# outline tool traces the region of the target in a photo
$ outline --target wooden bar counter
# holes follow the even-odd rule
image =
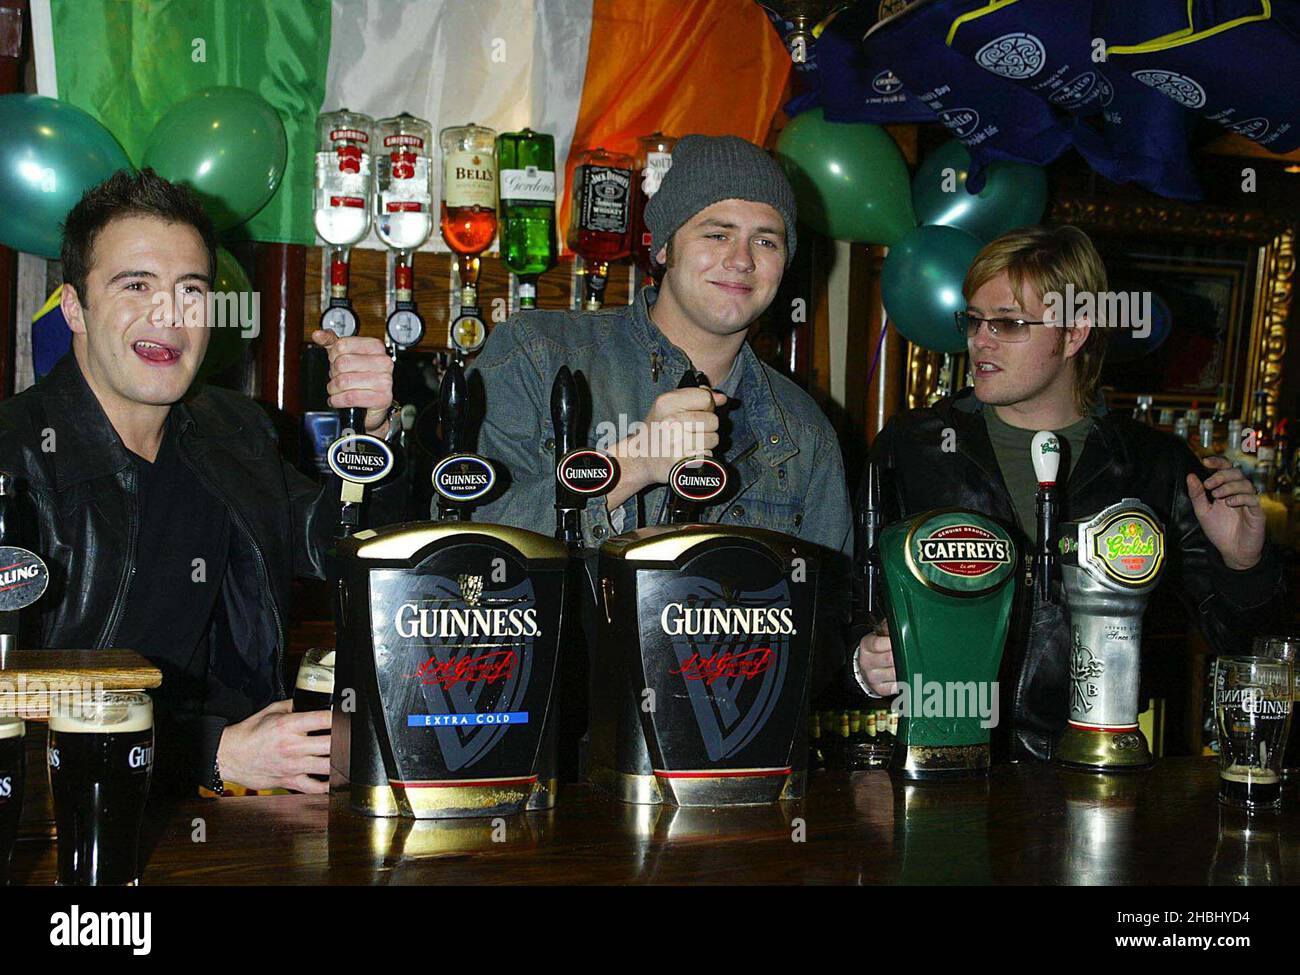
[[[582,784],[563,788],[558,806],[549,812],[496,821],[417,821],[368,819],[352,812],[342,797],[296,795],[187,801],[152,813],[145,840],[148,857],[143,884],[170,884],[735,884],[1263,884],[1300,882],[1300,790],[1287,790],[1283,812],[1250,817],[1218,807],[1214,759],[1162,759],[1151,772],[1097,777],[1036,765],[998,766],[989,780],[902,786],[884,772],[814,773],[806,799],[777,806],[715,810],[625,806]],[[56,866],[53,841],[33,838],[18,842],[11,876],[14,884],[52,885]]]

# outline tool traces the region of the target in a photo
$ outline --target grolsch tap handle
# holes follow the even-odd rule
[[[551,391],[550,410],[554,443],[554,457],[557,468],[556,487],[556,538],[564,542],[572,549],[581,548],[582,540],[579,519],[580,499],[562,483],[558,471],[563,458],[575,447],[579,420],[579,390],[571,370],[564,364],[556,375]]]
[[[466,429],[468,418],[468,386],[463,367],[457,360],[447,368],[441,383],[439,399],[439,416],[442,426],[444,446],[447,454],[460,453],[464,448]]]
[[[1039,599],[1045,603],[1053,600],[1051,583],[1057,563],[1053,549],[1059,516],[1060,501],[1057,484],[1061,456],[1059,439],[1050,431],[1038,431],[1031,440],[1031,457],[1038,485],[1036,497],[1036,543],[1033,568],[1034,582]]]

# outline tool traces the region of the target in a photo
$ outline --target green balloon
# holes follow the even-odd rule
[[[798,114],[781,133],[775,151],[795,190],[800,221],[825,235],[836,239],[892,246],[915,226],[906,164],[895,142],[879,125],[827,122],[820,107]]]
[[[1042,167],[1010,161],[995,161],[988,166],[986,183],[979,194],[970,194],[966,187],[971,161],[966,146],[953,139],[930,154],[920,166],[912,183],[912,197],[918,222],[923,225],[942,225],[964,230],[985,243],[1010,230],[1038,223],[1046,207],[1048,191],[1046,173]]]
[[[279,115],[261,96],[242,88],[220,86],[204,89],[169,107],[150,134],[143,155],[143,164],[168,179],[189,185],[198,195],[220,232],[244,222],[265,205],[277,188],[285,168],[288,142]]]
[[[963,281],[970,264],[982,246],[980,241],[964,231],[943,226],[920,226],[912,231],[890,250],[882,266],[881,277],[882,298],[890,319],[904,336],[917,345],[938,352],[960,352],[966,349],[966,339],[957,330],[955,313],[965,309],[966,303],[961,290]]]
[[[17,250],[49,258],[59,258],[64,218],[86,190],[108,178],[118,169],[132,169],[127,155],[108,130],[88,113],[67,103],[39,95],[9,94],[0,96],[0,220],[0,243]]]
[[[239,361],[252,340],[252,332],[238,327],[239,310],[255,307],[251,304],[252,286],[243,268],[233,254],[224,248],[218,248],[216,273],[212,290],[220,295],[236,293],[240,296],[226,305],[233,315],[217,312],[209,323],[209,339],[205,357],[196,375],[197,380],[206,380]],[[229,301],[220,298],[214,305]]]

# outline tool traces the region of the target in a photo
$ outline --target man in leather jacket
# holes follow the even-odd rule
[[[1036,430],[1054,430],[1062,442],[1063,519],[1086,517],[1128,496],[1148,503],[1165,525],[1169,563],[1165,584],[1175,586],[1213,648],[1222,653],[1249,653],[1250,635],[1282,620],[1284,593],[1281,565],[1266,545],[1264,519],[1250,481],[1221,457],[1198,459],[1183,440],[1103,408],[1097,389],[1107,329],[1060,301],[1063,295],[1101,294],[1107,288],[1104,267],[1088,237],[1073,227],[1033,227],[1011,232],[987,245],[974,260],[962,288],[969,307],[960,320],[974,372],[974,385],[929,407],[895,415],[873,443],[872,459],[880,470],[886,522],[936,508],[958,506],[981,511],[1006,525],[1023,553],[1032,551],[1035,513],[1029,442]],[[1001,677],[1002,715],[1011,715],[1011,726],[1001,731],[1012,758],[1050,759],[1052,745],[1067,723],[1069,651],[1067,625],[1060,606],[1040,603],[1020,573]],[[862,635],[850,665],[863,691],[876,696],[895,692],[894,667],[887,633]],[[1105,322],[1111,327],[1142,326],[1140,322]]]
[[[139,650],[163,671],[163,684],[154,694],[159,781],[191,789],[198,784],[221,792],[223,778],[251,789],[282,787],[322,793],[328,786],[308,775],[328,775],[328,742],[329,712],[292,714],[281,673],[293,575],[323,578],[323,553],[332,532],[333,496],[280,458],[271,421],[253,401],[233,391],[193,383],[210,338],[206,310],[215,270],[216,239],[211,222],[191,193],[145,170],[137,175],[122,171],[88,192],[69,214],[64,228],[62,310],[73,334],[72,350],[44,379],[0,406],[0,468],[18,475],[34,533],[27,539],[51,570],[51,588],[32,608],[24,629],[26,647]],[[378,339],[315,333],[312,338],[330,352],[330,405],[366,407],[366,429],[384,437],[392,402],[391,361]],[[399,476],[377,494],[400,495],[405,483]]]

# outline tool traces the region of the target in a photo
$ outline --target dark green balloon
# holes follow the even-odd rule
[[[883,128],[871,124],[826,122],[821,108],[800,113],[781,133],[775,151],[795,190],[800,222],[831,238],[848,241],[893,245],[915,226],[907,168],[898,146]]]
[[[970,264],[982,246],[981,242],[962,230],[939,226],[923,226],[916,228],[890,250],[882,266],[881,279],[882,297],[888,316],[902,334],[915,344],[936,352],[960,352],[966,349],[966,340],[957,330],[954,314],[967,306],[960,289]]]
[[[209,340],[204,359],[196,375],[197,380],[205,380],[238,362],[251,342],[253,335],[219,315],[214,315],[214,320],[209,322]],[[237,293],[241,296],[239,301],[230,303],[231,310],[254,307],[251,303],[252,286],[242,266],[226,248],[218,248],[216,275],[212,290],[217,293]]]
[[[283,176],[287,155],[287,139],[279,115],[261,96],[243,88],[220,86],[204,89],[171,106],[159,120],[146,143],[142,163],[168,179],[189,185],[198,195],[220,232],[244,222],[267,203]]]
[[[88,113],[67,103],[39,95],[9,94],[0,96],[0,243],[17,250],[49,258],[59,258],[63,220],[85,191],[122,169],[132,169],[128,156],[107,129]]]
[[[989,164],[985,185],[979,194],[970,194],[966,188],[970,165],[970,156],[964,144],[952,139],[930,154],[921,164],[912,182],[912,199],[919,224],[948,226],[966,231],[983,242],[988,242],[1009,230],[1038,223],[1046,207],[1048,191],[1046,172],[1040,167],[1016,162],[998,161]]]

